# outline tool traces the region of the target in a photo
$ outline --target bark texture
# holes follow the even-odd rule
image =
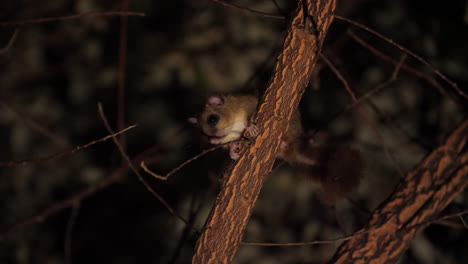
[[[389,198],[375,210],[367,226],[355,233],[364,233],[344,243],[339,249],[330,263],[395,263],[410,244],[417,232],[425,228],[468,184],[468,120],[464,120],[452,133],[443,145],[436,149],[421,162],[419,166],[405,176]]]
[[[242,239],[247,224],[262,186],[273,165],[280,141],[286,129],[294,109],[298,104],[310,77],[328,29],[333,20],[333,15],[336,5],[336,0],[300,0],[294,13],[284,42],[282,51],[278,58],[268,87],[263,97],[255,122],[261,131],[252,146],[248,148],[238,161],[224,176],[222,187],[196,246],[193,263],[230,263],[233,259]]]

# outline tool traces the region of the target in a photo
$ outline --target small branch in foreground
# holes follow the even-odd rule
[[[148,169],[145,163],[145,161],[141,161],[140,165],[143,170],[152,176],[156,178],[164,181],[166,180],[172,175],[188,164],[194,161],[210,152],[222,147],[236,142],[244,141],[247,139],[241,139],[217,145],[208,149],[204,150],[200,153],[193,157],[187,160],[172,170],[164,176],[155,173]]]
[[[187,225],[191,224],[183,217],[179,214],[166,202],[164,198],[151,188],[151,186],[147,183],[133,164],[133,163],[125,152],[122,146],[119,141],[115,135],[113,135],[112,138],[118,149],[123,158],[127,161],[128,166],[136,175],[139,180],[154,197],[160,201],[163,205],[172,215],[177,217]],[[98,107],[99,113],[107,130],[111,133],[113,133],[113,131],[108,121],[108,120],[103,111],[102,104],[98,102]]]
[[[466,214],[468,214],[468,210],[464,210],[457,213],[447,215],[437,218],[437,219],[426,222],[420,223],[423,224],[427,224],[434,223],[434,222],[446,220],[451,218],[460,217]]]
[[[5,54],[13,45],[13,44],[15,41],[17,37],[19,29],[15,29],[13,33],[5,47],[1,48],[0,51],[0,55],[3,54]]]
[[[344,237],[331,240],[320,240],[308,242],[281,243],[272,243],[250,242],[242,242],[242,245],[253,246],[277,247],[282,246],[305,246],[321,244],[330,244],[338,242],[343,242],[359,236],[371,232],[379,227],[373,227],[375,228],[367,229],[349,236]],[[467,210],[453,214],[444,216],[429,222],[434,224],[435,222],[451,218],[459,217],[463,223],[468,230],[468,226],[462,217],[463,215],[468,213],[468,210]],[[427,223],[421,223],[426,225]],[[415,226],[409,227],[414,228]]]
[[[0,162],[0,167],[25,166],[24,165],[38,164],[47,161],[65,156],[70,155],[76,152],[91,146],[97,143],[105,141],[115,136],[126,132],[131,129],[136,127],[138,125],[133,125],[126,128],[111,135],[109,135],[103,138],[93,141],[84,145],[81,145],[67,151],[55,154],[45,157],[33,160],[13,161]]]
[[[335,14],[334,17],[340,20],[345,21],[349,23],[367,31],[396,47],[414,58],[422,63],[428,67],[437,75],[447,82],[451,86],[463,97],[468,100],[468,95],[463,92],[454,81],[450,80],[450,79],[431,64],[421,57],[403,46],[397,43],[388,37],[358,22],[351,19],[340,16]]]
[[[329,123],[334,120],[339,116],[340,116],[344,113],[370,99],[370,97],[381,91],[381,90],[397,80],[396,79],[400,69],[399,64],[398,64],[391,76],[387,81],[378,85],[374,88],[373,89],[368,91],[362,95],[355,101],[353,101],[347,105],[342,109],[335,113],[330,116],[325,123],[325,124],[319,127],[313,131],[312,137],[321,130]],[[403,57],[402,60],[404,59]]]
[[[460,219],[466,229],[468,230],[468,226],[466,222],[463,217],[464,216],[459,216]]]
[[[463,105],[444,89],[435,78],[422,72],[415,69],[405,64],[401,65],[401,69],[412,75],[416,76],[416,77],[424,80],[431,85],[437,89],[442,95],[447,97],[450,100],[456,105],[461,108],[463,108]],[[347,33],[350,36],[358,43],[365,48],[375,55],[386,61],[387,61],[395,65],[399,63],[398,61],[379,50],[365,41],[361,38],[356,35],[352,30],[348,30]]]
[[[114,183],[119,180],[127,169],[128,168],[124,167],[114,171],[109,177],[103,179],[99,182],[80,192],[62,201],[56,203],[40,213],[23,221],[11,226],[6,230],[0,233],[0,241],[1,241],[18,230],[26,227],[33,224],[41,223],[51,216],[62,210],[67,208],[72,207],[77,203],[90,196],[100,190]]]
[[[304,246],[322,244],[329,244],[346,241],[351,239],[364,233],[367,233],[368,231],[366,232],[362,232],[362,233],[344,237],[332,240],[320,240],[308,242],[288,243],[270,243],[250,242],[244,242],[240,243],[243,245],[252,246],[278,247],[295,246]]]
[[[393,163],[402,178],[404,176],[404,172],[388,148],[382,136],[378,130],[367,115],[363,108],[358,104],[357,109],[362,116],[373,131],[376,137],[380,143],[387,157]],[[321,58],[330,68],[336,75],[341,82],[343,83],[344,87],[351,97],[353,102],[356,103],[358,99],[348,82],[345,78],[338,70],[328,58],[321,54]]]
[[[126,173],[129,167],[125,164],[120,168],[114,170],[109,177],[107,177],[79,192],[63,200],[56,203],[32,217],[26,219],[11,226],[4,231],[0,232],[0,241],[11,235],[16,231],[27,227],[31,225],[41,223],[53,215],[63,210],[74,206],[78,203],[82,203],[82,201],[103,189],[119,181]],[[136,155],[134,159],[134,163],[137,163],[158,149],[160,145],[156,145]],[[180,131],[168,136],[168,139],[172,138],[180,132]],[[167,142],[171,140],[165,139],[161,142]]]
[[[37,24],[49,22],[77,19],[88,16],[139,16],[141,17],[146,15],[141,12],[131,12],[111,11],[105,12],[90,12],[84,13],[65,16],[55,17],[50,17],[34,19],[21,20],[17,21],[10,21],[0,22],[0,26],[4,27]]]
[[[3,100],[0,100],[0,106],[2,107],[13,114],[19,119],[20,119],[25,122],[27,126],[28,126],[33,130],[55,142],[63,147],[70,148],[71,146],[62,138],[61,138],[52,132],[52,131],[41,124],[30,118],[19,111],[17,110],[8,103]],[[15,30],[15,36],[17,31],[19,30]]]

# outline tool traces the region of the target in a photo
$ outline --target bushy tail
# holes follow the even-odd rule
[[[314,160],[314,165],[305,164],[299,160],[290,162],[293,167],[299,170],[300,173],[320,183],[322,187],[322,197],[325,203],[333,204],[338,198],[347,196],[358,189],[361,178],[363,177],[365,166],[365,162],[360,152],[352,148],[349,145],[341,144],[331,145],[321,146],[309,145],[301,150],[301,156],[307,157],[308,160]]]

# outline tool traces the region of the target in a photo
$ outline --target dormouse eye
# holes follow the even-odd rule
[[[219,121],[219,117],[220,116],[212,114],[214,115],[210,115],[207,117],[207,121],[208,125],[212,126],[213,127],[217,125]]]

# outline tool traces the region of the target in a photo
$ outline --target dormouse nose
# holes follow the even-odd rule
[[[220,117],[218,115],[212,114],[207,117],[207,124],[212,127],[214,127],[218,124]]]

